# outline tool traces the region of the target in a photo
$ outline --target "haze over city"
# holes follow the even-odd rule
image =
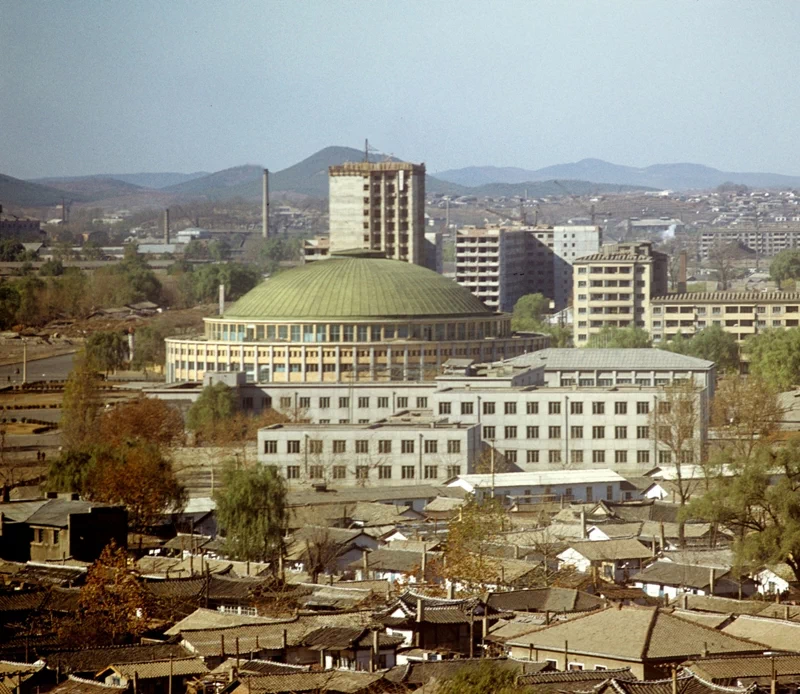
[[[19,178],[144,171],[213,171],[250,162],[279,170],[328,145],[362,146],[366,137],[379,150],[410,161],[425,161],[430,172],[473,165],[518,166],[532,169],[592,157],[632,166],[691,161],[726,170],[800,174],[794,155],[800,130],[800,97],[791,85],[797,69],[796,29],[800,22],[800,4],[784,2],[515,2],[405,3],[401,6],[360,3],[199,2],[55,3],[0,1],[0,172]]]

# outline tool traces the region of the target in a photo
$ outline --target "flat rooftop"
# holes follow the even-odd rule
[[[623,371],[642,370],[706,370],[714,367],[714,362],[687,356],[655,348],[638,348],[632,349],[606,348],[548,348],[541,350],[527,353],[502,362],[516,366],[544,366],[545,370],[619,370]]]

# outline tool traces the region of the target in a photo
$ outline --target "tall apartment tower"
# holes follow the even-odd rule
[[[569,306],[573,283],[573,263],[576,258],[599,250],[602,242],[602,230],[596,226],[510,226],[508,227],[462,228],[456,232],[456,280],[480,299],[489,307],[504,312],[511,312],[519,298],[527,294],[540,293],[552,300],[555,311]]]
[[[652,297],[666,294],[668,290],[668,255],[653,250],[651,242],[634,242],[603,246],[600,252],[574,260],[574,344],[579,347],[586,344],[589,336],[600,331],[605,327],[638,327],[646,329],[650,322],[651,302]]]
[[[426,265],[424,213],[425,193],[425,165],[402,162],[358,162],[329,167],[330,251],[337,251],[360,248],[381,251],[388,257],[420,265]]]

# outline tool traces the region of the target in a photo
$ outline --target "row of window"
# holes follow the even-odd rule
[[[371,405],[370,396],[359,396],[355,401],[358,409],[369,409]],[[302,396],[297,399],[297,407],[301,409],[309,409],[313,406],[311,397]],[[288,410],[294,407],[292,396],[282,396],[279,401],[281,410]],[[410,398],[405,396],[395,398],[395,408],[400,409],[408,409]],[[324,395],[317,400],[319,409],[331,409],[332,398]],[[377,408],[386,409],[390,408],[390,397],[380,395],[377,399]],[[418,409],[426,409],[428,405],[428,397],[416,397],[414,406]],[[351,399],[347,396],[336,399],[339,408],[349,408]]]
[[[606,401],[591,401],[591,415],[606,415]],[[570,415],[584,415],[584,401],[570,401],[569,405]],[[497,403],[493,401],[482,401],[482,415],[493,415],[497,413]],[[615,415],[628,415],[628,402],[624,401],[613,402],[613,410]],[[502,403],[504,415],[515,415],[518,411],[518,404],[515,400]],[[551,415],[558,415],[562,413],[562,401],[549,401],[547,405],[547,412]],[[470,401],[460,402],[460,415],[474,415],[474,403]],[[448,401],[439,401],[439,415],[452,415],[452,403]],[[650,403],[646,401],[638,401],[636,405],[636,413],[640,415],[647,415],[650,411]],[[526,415],[539,415],[539,402],[526,402]],[[659,412],[667,412],[669,403],[662,401],[659,405]],[[614,385],[609,378],[607,383],[599,385]],[[580,385],[584,385],[583,380]],[[590,384],[594,386],[594,381]]]
[[[657,315],[662,313],[662,308],[665,313],[692,313],[696,312],[699,316],[707,313],[707,306],[699,306],[689,305],[687,306],[653,306],[653,314]],[[754,312],[761,314],[767,313],[767,306],[758,306],[754,308],[753,306],[725,306],[724,313],[728,314],[739,313],[751,314]],[[800,306],[794,305],[788,305],[784,308],[786,313],[800,313]],[[714,315],[719,315],[723,313],[721,306],[711,306],[711,313]],[[782,312],[784,307],[781,306],[770,306],[772,314],[778,314]]]
[[[605,464],[611,462],[611,456],[613,452],[613,463],[618,464],[626,464],[632,461],[633,452],[626,450],[607,451],[603,450],[592,450],[591,455],[591,462],[597,464]],[[547,454],[547,462],[551,464],[564,464],[564,452],[560,450],[541,451],[537,450],[525,450],[525,462],[532,464],[543,462],[543,454]],[[579,449],[569,450],[569,464],[582,464],[589,461],[583,450]],[[651,460],[651,450],[636,450],[636,464],[649,464]],[[502,450],[503,458],[510,463],[515,463],[519,462],[518,450]],[[660,450],[658,454],[658,464],[670,464],[672,460],[672,451]],[[692,456],[690,451],[681,451],[681,463],[691,464]]]
[[[306,453],[311,454],[322,454],[324,450],[324,441],[316,439],[306,439]],[[439,440],[426,439],[422,441],[423,451],[427,454],[434,454],[439,453]],[[331,440],[331,454],[344,454],[348,452],[346,440]],[[354,453],[359,454],[367,454],[371,453],[369,440],[354,440]],[[393,440],[377,440],[377,454],[391,454],[393,449]],[[285,454],[298,454],[302,452],[301,440],[287,440]],[[415,439],[400,440],[400,452],[404,454],[415,454]],[[462,451],[461,440],[446,440],[446,450],[448,454],[460,454]],[[278,454],[278,440],[264,440],[263,453],[269,455]]]
[[[347,479],[351,476],[358,480],[367,480],[377,472],[377,478],[382,480],[393,479],[393,465],[380,465],[372,467],[367,465],[358,465],[351,469],[343,465],[335,465],[330,468],[330,478],[336,480]],[[326,467],[322,465],[309,465],[307,479],[318,480],[326,479]],[[427,480],[438,479],[440,472],[438,465],[424,465],[422,469],[422,478]],[[416,478],[417,466],[411,465],[402,465],[400,469],[400,479],[408,480]],[[287,465],[285,474],[286,479],[293,480],[301,479],[301,465]],[[445,468],[446,480],[461,474],[461,465],[447,465]]]
[[[612,428],[601,425],[591,426],[591,439],[606,439],[606,429]],[[519,439],[518,432],[522,427],[512,426],[502,427],[503,439]],[[545,427],[533,426],[526,426],[525,431],[525,439],[540,439],[540,430]],[[485,440],[495,440],[497,436],[497,427],[490,425],[484,425],[482,435]],[[569,426],[569,439],[584,439],[584,426]],[[562,439],[562,426],[556,425],[547,427],[548,439]],[[629,426],[613,426],[615,439],[628,439]],[[650,426],[636,426],[636,439],[650,439]]]

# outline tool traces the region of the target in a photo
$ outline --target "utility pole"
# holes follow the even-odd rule
[[[27,339],[23,339],[23,365],[22,380],[22,384],[25,384],[27,381]]]

